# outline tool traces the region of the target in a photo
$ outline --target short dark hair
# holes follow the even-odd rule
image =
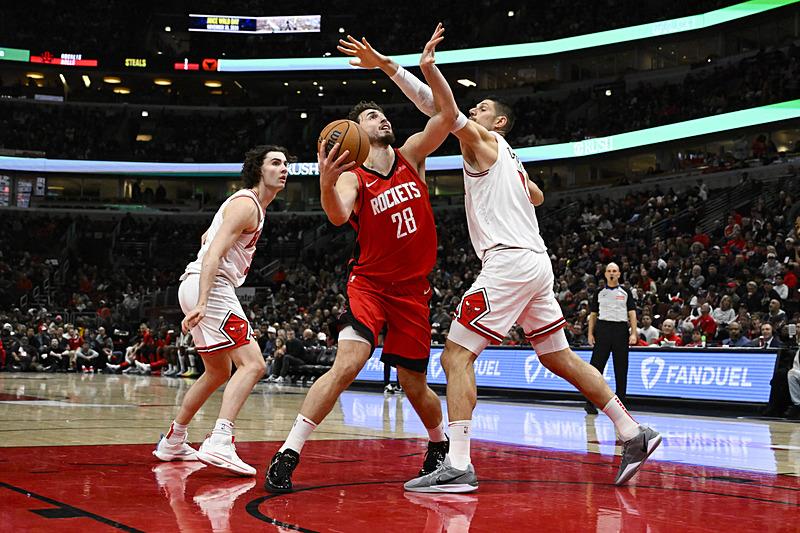
[[[370,109],[374,109],[380,112],[385,115],[383,108],[373,101],[362,101],[352,107],[352,108],[348,114],[348,119],[353,121],[357,123],[359,122],[359,116],[365,111]]]
[[[274,145],[259,145],[249,150],[245,155],[245,159],[242,167],[241,176],[244,187],[248,188],[255,187],[260,181],[262,176],[261,169],[267,153],[272,152],[279,152],[283,153],[289,162],[294,161],[289,152],[285,147]]]
[[[515,124],[516,116],[512,106],[506,101],[494,96],[490,96],[485,99],[494,102],[495,108],[496,116],[505,116],[507,119],[507,123],[501,132],[504,135],[508,134]]]

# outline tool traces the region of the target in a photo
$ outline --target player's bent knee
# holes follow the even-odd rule
[[[560,375],[574,371],[575,367],[584,362],[569,348],[565,348],[560,350],[539,355],[539,359],[543,366],[554,373]]]
[[[443,352],[440,359],[441,364],[446,373],[454,371],[464,370],[473,363],[477,356],[469,350],[456,344],[450,344]]]
[[[357,376],[363,365],[359,365],[354,363],[346,363],[338,365],[335,364],[329,372],[335,382],[347,387],[355,378]]]
[[[428,387],[425,374],[411,371],[398,369],[398,380],[406,395],[413,397],[423,394],[427,391]]]

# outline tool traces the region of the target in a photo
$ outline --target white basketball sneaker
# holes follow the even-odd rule
[[[213,466],[227,470],[241,476],[256,476],[256,469],[242,461],[238,456],[236,452],[233,436],[221,435],[211,433],[205,440],[200,447],[196,455],[198,460],[208,465]]]
[[[156,457],[162,461],[197,461],[196,452],[186,441],[186,436],[179,444],[172,444],[168,442],[166,436],[162,435],[155,449],[152,453]]]

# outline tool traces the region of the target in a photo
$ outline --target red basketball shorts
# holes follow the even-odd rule
[[[386,327],[386,332],[381,361],[392,366],[401,366],[417,372],[426,372],[430,351],[431,333],[429,321],[429,302],[431,295],[431,288],[426,278],[417,279],[395,284],[373,281],[361,275],[351,275],[347,286],[348,306],[340,318],[341,327],[350,326],[374,348],[380,332]]]

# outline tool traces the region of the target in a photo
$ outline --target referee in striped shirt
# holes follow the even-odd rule
[[[613,358],[617,397],[624,403],[626,395],[629,351],[628,344],[634,345],[638,342],[636,311],[632,293],[619,284],[620,270],[616,263],[611,262],[605,268],[606,287],[596,293],[591,301],[588,328],[588,342],[593,348],[590,364],[602,374],[612,351]],[[597,414],[597,409],[591,402],[587,401],[584,408],[588,414]]]

